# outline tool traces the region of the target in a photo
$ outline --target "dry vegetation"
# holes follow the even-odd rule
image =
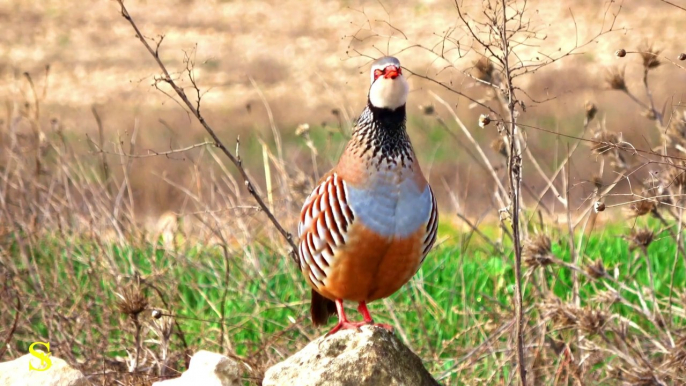
[[[189,353],[201,348],[227,353],[242,364],[246,383],[258,383],[265,369],[318,336],[305,317],[305,285],[292,261],[289,235],[306,194],[339,154],[364,95],[368,59],[388,53],[397,55],[412,76],[410,132],[445,211],[437,248],[415,279],[394,297],[374,305],[382,321],[395,325],[401,338],[424,359],[428,369],[444,384],[507,384],[525,377],[531,385],[673,385],[686,383],[686,256],[683,237],[683,198],[686,182],[686,113],[681,103],[685,56],[673,37],[686,12],[661,1],[547,3],[493,0],[458,3],[347,4],[330,2],[308,8],[297,2],[125,2],[135,24],[128,23],[116,2],[98,2],[88,12],[58,1],[2,3],[0,13],[5,19],[22,18],[27,22],[3,37],[6,113],[0,131],[0,359],[15,358],[36,340],[50,341],[53,352],[88,373],[94,384],[140,385],[184,371]],[[277,12],[298,8],[292,17],[273,17]],[[33,39],[21,35],[23,28],[35,28]],[[131,27],[140,28],[140,42]]]

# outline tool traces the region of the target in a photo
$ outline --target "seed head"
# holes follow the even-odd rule
[[[589,101],[588,100],[585,104],[585,111],[586,123],[592,121],[595,116],[597,112],[597,110],[596,105]]]
[[[486,57],[482,57],[473,63],[474,67],[474,77],[485,82],[492,83],[493,79],[494,67],[493,63]]]
[[[482,129],[483,128],[491,123],[491,120],[489,116],[485,114],[481,114],[479,118],[479,125]]]
[[[577,319],[575,309],[575,307],[564,303],[558,298],[552,295],[541,303],[541,310],[543,313],[545,318],[552,321],[556,329],[567,329],[577,324]]]
[[[552,254],[550,238],[544,234],[537,234],[531,239],[525,242],[522,253],[524,258],[524,263],[525,265],[534,269],[538,267],[546,266],[554,263],[555,256]]]
[[[615,52],[615,56],[622,58],[626,56],[626,50],[624,49],[620,49]]]
[[[432,115],[435,113],[435,109],[433,105],[432,104],[429,104],[425,105],[420,105],[419,107],[423,114],[426,115]]]
[[[305,123],[304,123],[297,126],[295,133],[298,136],[302,136],[309,133],[310,129],[310,128],[309,124]]]
[[[587,274],[595,279],[601,278],[607,275],[607,273],[602,260],[600,258],[595,261],[585,266],[584,268]]]
[[[643,61],[643,65],[646,70],[657,68],[661,63],[659,60],[659,55],[661,51],[660,49],[655,49],[652,44],[644,43],[640,48],[639,46],[639,51]]]
[[[593,335],[602,331],[607,321],[607,315],[604,311],[588,307],[581,308],[571,304],[563,303],[558,297],[551,297],[543,301],[541,307],[545,318],[552,321],[556,329],[563,329],[576,328],[588,334]]]
[[[589,307],[586,307],[579,310],[579,326],[580,330],[588,334],[593,335],[600,333],[603,329],[607,321],[607,315],[604,310],[597,309],[593,309]]]
[[[120,299],[117,304],[119,311],[135,319],[137,318],[139,314],[147,308],[148,302],[145,294],[138,283],[134,283],[124,288],[121,294],[116,294]]]
[[[151,313],[151,316],[155,319],[160,319],[163,315],[161,311],[157,309],[153,309]]]
[[[641,199],[641,200],[631,203],[628,208],[628,214],[629,218],[636,218],[656,211],[656,204],[654,200],[648,199]]]
[[[611,89],[615,90],[626,91],[627,87],[625,81],[625,69],[613,68],[614,69],[609,69],[606,75],[606,82]]]
[[[630,251],[641,248],[645,252],[654,239],[654,234],[651,230],[643,228],[644,229],[633,229],[628,239],[630,245],[629,246]]]
[[[596,201],[594,205],[594,212],[596,213],[603,212],[606,208],[606,204],[600,201]]]
[[[680,53],[677,58],[679,61],[683,61],[686,60],[686,53]]]
[[[619,141],[619,136],[615,133],[604,130],[599,132],[594,135],[594,139],[596,142],[591,145],[591,150],[593,154],[600,155],[606,155],[611,149],[615,149]]]

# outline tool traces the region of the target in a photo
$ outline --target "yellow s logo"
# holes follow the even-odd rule
[[[29,370],[41,371],[45,371],[49,369],[52,365],[52,363],[49,357],[50,353],[50,342],[35,342],[30,345],[29,350],[31,355],[40,359],[41,363],[41,368],[37,368],[33,367],[29,359]],[[47,348],[47,352],[45,353],[34,350],[34,346],[38,344],[42,345]]]

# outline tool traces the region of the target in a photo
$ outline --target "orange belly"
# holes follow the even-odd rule
[[[309,272],[305,272],[305,276],[311,286],[324,296],[332,300],[339,299],[368,302],[390,296],[408,282],[418,269],[421,259],[422,240],[425,235],[425,231],[422,227],[406,238],[400,239],[391,239],[382,237],[370,231],[359,223],[355,223],[349,230],[347,243],[336,252],[331,265],[331,271],[324,286],[317,287],[313,286],[309,279]]]

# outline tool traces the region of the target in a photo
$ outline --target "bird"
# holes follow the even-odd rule
[[[354,127],[352,135],[336,165],[320,179],[303,204],[298,224],[298,258],[300,269],[311,289],[311,318],[314,326],[325,325],[331,316],[338,313],[338,323],[329,331],[328,336],[342,329],[356,329],[364,325],[373,324],[393,331],[393,327],[385,324],[375,324],[367,307],[367,303],[388,297],[400,289],[417,272],[437,239],[438,211],[434,193],[421,169],[406,129],[406,108],[409,86],[398,58],[387,56],[374,61],[371,66],[371,83],[367,97],[367,102]],[[363,322],[351,322],[346,315],[342,301],[358,302],[357,310],[363,315]]]

